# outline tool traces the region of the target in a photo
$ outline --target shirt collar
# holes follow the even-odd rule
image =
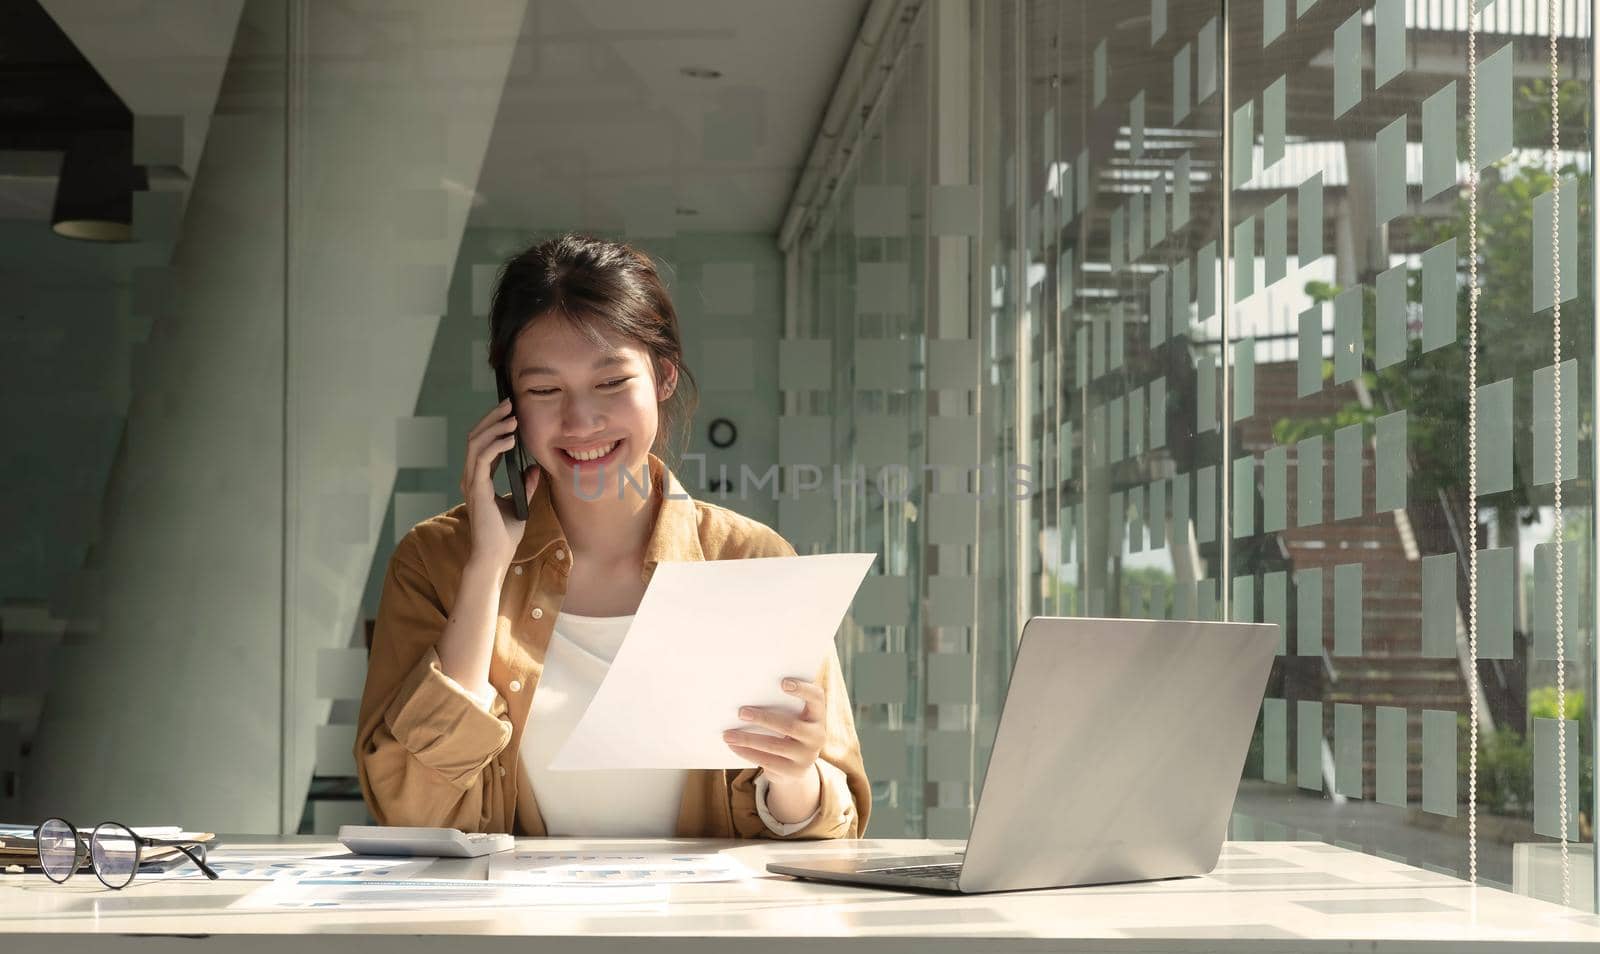
[[[648,457],[652,490],[658,497],[652,529],[644,550],[643,577],[647,582],[657,563],[667,561],[699,561],[704,559],[699,536],[699,517],[696,505],[677,478],[657,455],[650,453]],[[512,563],[523,563],[539,557],[552,547],[566,540],[554,508],[548,480],[541,480],[529,504],[529,515]]]

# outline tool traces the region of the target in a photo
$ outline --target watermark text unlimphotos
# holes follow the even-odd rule
[[[913,467],[896,463],[870,470],[862,465],[771,464],[761,471],[740,463],[735,474],[727,464],[719,464],[715,476],[708,473],[704,454],[684,454],[679,480],[688,488],[695,488],[722,499],[799,499],[802,495],[831,493],[833,500],[874,491],[887,500],[904,501],[914,492]],[[1014,500],[1029,499],[1036,492],[1032,466],[1018,463],[1003,467],[996,465],[963,468],[943,465],[923,465],[920,469],[928,491],[987,498],[1005,494]],[[630,491],[646,498],[651,490],[647,463],[634,473],[625,468],[602,465],[587,474],[576,467],[572,469],[577,496],[593,501],[614,490],[618,499]],[[952,481],[956,486],[947,488],[945,478],[961,471],[966,479]],[[690,495],[671,494],[677,500]]]

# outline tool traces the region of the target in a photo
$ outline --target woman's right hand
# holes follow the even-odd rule
[[[496,495],[494,479],[496,465],[501,455],[510,451],[515,444],[517,421],[508,398],[501,402],[476,424],[468,435],[466,461],[460,485],[467,505],[471,538],[471,559],[485,562],[503,572],[510,564],[525,527],[525,520],[517,518],[510,501],[501,499]],[[530,464],[523,475],[525,499],[531,498],[540,481],[541,470],[537,464]]]

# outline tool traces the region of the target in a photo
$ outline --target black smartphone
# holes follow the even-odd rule
[[[510,489],[514,512],[518,519],[527,520],[528,512],[524,474],[529,463],[518,434],[510,451],[502,456]],[[511,396],[510,388],[503,370],[497,370],[496,375],[498,392],[500,400],[505,400]],[[515,416],[514,402],[511,413]]]

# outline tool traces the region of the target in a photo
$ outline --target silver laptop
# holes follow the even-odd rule
[[[975,893],[1138,881],[1203,875],[1216,865],[1278,640],[1276,625],[1263,624],[1034,617],[1024,627],[966,848],[952,855],[913,857],[818,856],[801,862],[768,864],[770,872],[823,881],[964,893]]]

